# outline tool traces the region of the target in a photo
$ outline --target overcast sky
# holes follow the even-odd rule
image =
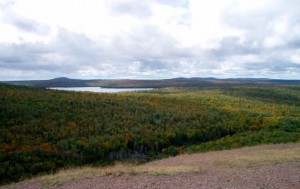
[[[182,77],[215,77],[219,78],[244,77],[249,77],[293,79],[300,79],[300,0],[141,0],[12,0],[0,0],[0,80],[39,79],[47,79],[64,76],[64,77],[90,79],[95,78],[139,78],[152,79]]]

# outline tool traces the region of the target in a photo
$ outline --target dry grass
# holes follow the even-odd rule
[[[82,179],[95,177],[100,176],[109,176],[107,175],[118,176],[124,174],[136,175],[137,174],[141,174],[162,175],[160,174],[168,175],[172,175],[176,174],[181,173],[202,172],[200,167],[176,166],[155,166],[143,165],[123,164],[119,163],[113,166],[96,168],[94,167],[85,167],[62,170],[57,173],[52,175],[48,175],[37,178],[45,187],[50,185],[57,184],[59,185],[65,182],[72,180]]]
[[[300,162],[300,147],[295,147],[293,148],[280,149],[268,150],[264,150],[251,152],[229,158],[223,159],[218,159],[214,161],[214,164],[218,166],[237,167],[251,167],[268,163],[281,163],[289,161],[298,162]]]
[[[203,171],[200,164],[196,165],[184,165],[177,166],[171,165],[163,165],[159,164],[157,165],[149,164],[139,165],[131,164],[117,163],[113,166],[95,168],[97,167],[85,167],[62,170],[57,173],[52,175],[48,175],[36,178],[41,182],[43,186],[47,186],[55,184],[62,184],[67,181],[87,178],[91,178],[101,176],[109,176],[107,175],[118,176],[123,174],[127,174],[134,175],[139,174],[162,175],[160,174],[168,175],[172,175],[180,173],[184,173],[201,172]],[[217,166],[234,167],[253,167],[253,166],[271,163],[280,163],[292,161],[295,162],[300,162],[300,146],[294,146],[294,147],[275,149],[266,149],[251,151],[240,154],[236,154],[232,156],[226,157],[220,156],[213,160],[213,164]]]
[[[159,175],[163,174],[168,175],[172,175],[180,173],[185,173],[200,172],[202,171],[201,167],[193,166],[195,167],[185,166],[153,166],[143,165],[145,166],[140,166],[135,168],[134,171],[136,171],[138,173],[143,173],[155,175]]]

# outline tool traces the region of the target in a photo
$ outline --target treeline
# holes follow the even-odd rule
[[[282,88],[278,87],[257,87],[254,93],[248,94],[254,86],[202,89],[204,88],[170,88],[144,92],[111,94],[79,92],[55,91],[0,84],[0,183],[4,184],[42,173],[52,173],[63,167],[78,166],[89,164],[99,166],[110,164],[117,160],[141,162],[164,156],[182,153],[186,150],[191,151],[202,151],[221,148],[215,147],[223,145],[228,148],[264,143],[298,141],[300,137],[299,130],[300,123],[299,114],[300,110],[298,102],[290,103],[298,99],[300,95],[300,91],[295,86]],[[266,90],[272,91],[274,101],[264,101]],[[287,99],[282,95],[282,91],[292,99]],[[275,110],[280,107],[284,112]]]

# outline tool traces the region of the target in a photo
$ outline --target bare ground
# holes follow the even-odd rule
[[[224,188],[256,188],[261,189],[265,188],[292,189],[300,189],[300,143],[289,144],[267,145],[252,147],[247,147],[233,150],[203,153],[182,155],[152,162],[139,166],[117,166],[103,169],[87,168],[68,170],[62,171],[54,175],[40,177],[26,181],[1,187],[6,188],[28,189],[41,188],[81,189],[86,188],[98,189],[103,188],[108,189],[112,188],[125,189],[130,188],[134,189],[147,188],[179,189]]]

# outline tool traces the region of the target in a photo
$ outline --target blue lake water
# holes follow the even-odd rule
[[[110,88],[92,87],[52,87],[48,89],[57,90],[75,91],[88,92],[95,92],[110,93],[127,92],[136,91],[140,91],[153,90],[153,88]]]

